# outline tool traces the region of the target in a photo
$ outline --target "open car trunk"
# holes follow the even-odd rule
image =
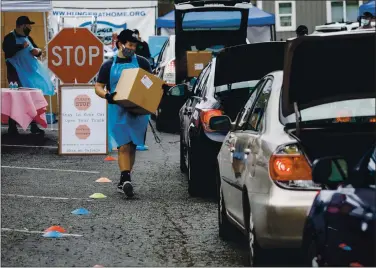
[[[187,59],[186,55],[187,51],[194,51],[193,46],[199,51],[207,50],[215,46],[227,47],[242,44],[246,44],[248,21],[249,10],[253,5],[239,1],[208,0],[210,1],[188,1],[184,3],[175,5],[175,30],[176,38],[175,53],[176,81],[177,85],[187,79]],[[190,15],[195,12],[200,13],[202,19],[199,21],[190,19]],[[217,16],[218,18],[213,23],[213,16]],[[205,20],[211,16],[211,20]]]
[[[234,122],[238,113],[248,100],[256,85],[259,80],[269,73],[283,69],[285,42],[264,42],[230,47],[220,52],[215,61],[215,76],[214,80],[215,92],[215,96],[219,101],[225,114],[230,117]]]
[[[248,100],[249,96],[253,90],[256,82],[248,86],[247,83],[238,83],[244,85],[239,85],[235,88],[228,90],[217,92],[215,96],[221,105],[221,109],[224,113],[226,115],[230,117],[231,121],[235,121],[238,114],[241,109],[245,104]]]
[[[314,128],[306,128],[302,127],[298,138],[296,135],[296,130],[294,129],[288,131],[291,135],[299,141],[302,148],[311,162],[312,164],[316,158],[330,156],[343,156],[348,162],[349,168],[353,168],[359,162],[361,158],[376,142],[376,125],[372,123],[365,124],[339,124]]]

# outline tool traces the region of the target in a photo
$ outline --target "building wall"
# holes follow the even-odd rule
[[[306,0],[302,1],[295,1],[296,9],[296,28],[300,25],[307,25],[309,33],[313,33],[315,26],[324,24],[327,22],[326,15],[326,1],[319,1]],[[275,4],[276,1],[263,1],[262,6],[264,11],[275,14],[277,17],[277,12],[275,9],[276,5]],[[283,39],[284,40],[296,36],[295,31],[279,32],[277,30],[277,40]]]

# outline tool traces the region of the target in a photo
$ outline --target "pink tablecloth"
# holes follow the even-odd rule
[[[37,89],[29,90],[25,89],[13,90],[2,88],[1,91],[1,111],[2,121],[6,120],[10,117],[15,120],[25,131],[32,121],[34,121],[42,126],[42,127],[47,128],[46,112],[48,104],[46,100],[43,95],[42,91]]]

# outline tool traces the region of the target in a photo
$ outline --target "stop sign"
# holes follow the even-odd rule
[[[64,83],[87,83],[92,80],[99,70],[103,62],[104,57],[103,44],[88,28],[63,28],[48,44],[47,53],[49,69]]]

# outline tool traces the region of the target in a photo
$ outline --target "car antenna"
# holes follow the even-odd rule
[[[294,110],[295,114],[296,128],[296,136],[299,137],[300,135],[300,128],[301,114],[299,110],[297,102],[294,102]]]

